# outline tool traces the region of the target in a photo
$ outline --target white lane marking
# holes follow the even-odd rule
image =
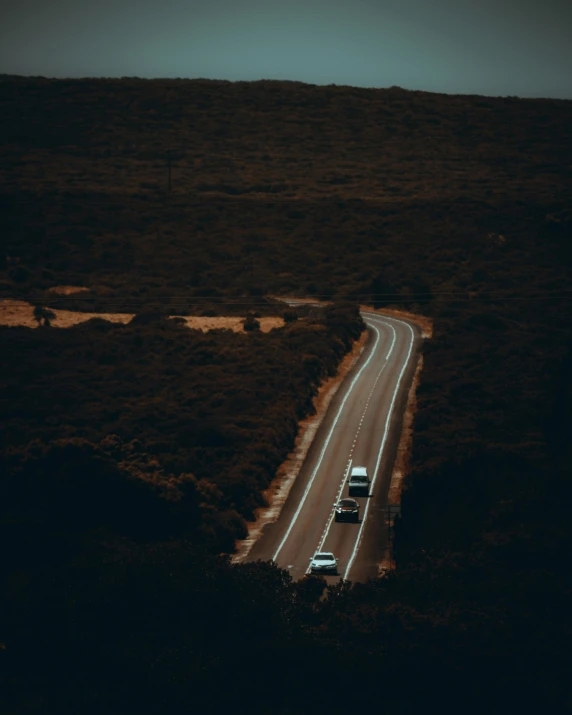
[[[330,440],[346,401],[351,393],[357,381],[374,356],[380,339],[380,334],[376,327],[372,325],[376,335],[375,343],[368,358],[353,379],[347,392],[339,408],[321,452],[319,459],[308,483],[302,498],[287,530],[286,533],[272,558],[275,561],[290,533],[298,517],[307,497],[322,461]]]
[[[393,351],[396,341],[396,331],[390,324],[379,320],[379,324],[382,324],[391,329],[393,333],[393,337],[391,345],[386,357],[383,365],[378,373],[368,396],[366,403],[356,434],[356,438],[353,443],[350,457],[352,457],[359,433],[372,396],[381,375],[387,366],[387,362]],[[328,521],[319,543],[314,553],[320,553],[325,542],[335,515],[335,505],[332,510]],[[347,478],[348,471],[346,471],[337,494],[336,503],[339,501]],[[351,466],[352,458],[349,463]],[[367,509],[367,501],[366,503],[366,511]],[[377,329],[373,326],[374,330]]]
[[[372,492],[379,468],[388,433],[390,420],[403,375],[408,365],[412,351],[415,337],[414,332],[409,324],[399,320],[393,319],[407,326],[411,333],[411,341],[407,357],[404,363],[395,388],[386,420],[384,433],[377,461],[375,470],[370,487],[370,493]],[[368,499],[356,541],[356,544],[349,561],[344,574],[343,579],[347,579],[348,574],[353,564],[363,536],[363,531],[366,521],[369,504],[372,499]]]

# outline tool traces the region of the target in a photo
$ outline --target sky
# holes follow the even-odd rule
[[[448,93],[572,99],[572,0],[96,0],[0,0],[0,73],[54,77],[170,77],[239,80],[272,79],[367,87],[391,87]]]

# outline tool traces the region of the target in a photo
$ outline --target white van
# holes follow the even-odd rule
[[[369,496],[370,480],[367,472],[367,468],[362,466],[352,468],[349,480],[348,479],[349,491],[350,496],[356,495]]]

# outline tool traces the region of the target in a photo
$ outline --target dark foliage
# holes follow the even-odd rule
[[[247,332],[260,330],[260,322],[255,318],[253,314],[249,314],[245,319],[243,323],[244,330]]]
[[[218,551],[233,551],[234,539],[245,536],[244,518],[251,518],[276,470],[294,444],[298,421],[313,410],[312,400],[323,377],[334,373],[338,362],[359,335],[363,325],[355,307],[333,307],[325,310],[319,323],[299,322],[267,334],[238,335],[228,331],[194,332],[176,322],[150,314],[138,316],[129,325],[114,325],[97,319],[68,330],[49,331],[20,328],[0,328],[6,347],[2,359],[6,378],[0,398],[0,412],[4,429],[4,474],[0,484],[2,509],[43,515],[45,522],[74,520],[86,526],[112,522],[117,529],[129,531],[134,520],[142,532],[139,508],[125,509],[130,498],[149,511],[152,492],[158,493],[157,513],[149,516],[148,532],[174,536],[196,534]],[[173,517],[165,524],[166,504]],[[129,512],[122,529],[120,513]],[[105,504],[110,491],[117,497]]]
[[[2,162],[0,293],[44,307],[136,312],[136,321],[122,328],[98,320],[69,331],[2,330],[4,454],[1,510],[5,562],[0,601],[0,709],[21,713],[186,713],[193,709],[256,713],[333,713],[373,706],[382,713],[568,711],[571,706],[567,675],[570,623],[570,517],[572,363],[570,356],[571,191],[572,103],[561,101],[433,95],[394,88],[380,91],[271,82],[61,81],[4,78],[1,84]],[[233,567],[210,551],[230,548],[294,437],[297,419],[308,413],[317,381],[331,372],[361,327],[341,306],[327,312],[303,307],[281,332],[197,335],[164,315],[285,312],[269,295],[333,297],[416,310],[434,317],[435,335],[426,345],[413,432],[413,455],[394,547],[398,570],[377,582],[327,588],[320,578],[291,583],[287,574],[266,563]],[[91,292],[58,298],[46,290],[57,284],[85,284]],[[179,138],[173,153],[173,191],[166,192],[166,138]]]

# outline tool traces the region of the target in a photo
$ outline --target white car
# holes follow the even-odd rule
[[[337,574],[337,565],[338,561],[332,552],[321,552],[315,554],[310,560],[310,569],[312,573],[322,573]]]

